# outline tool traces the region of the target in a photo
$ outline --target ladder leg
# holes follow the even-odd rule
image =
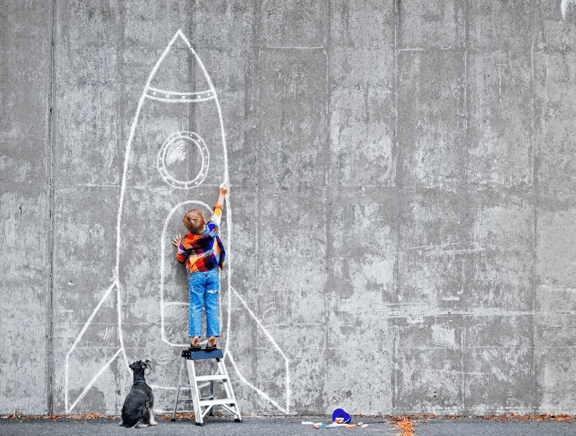
[[[215,375],[217,371],[216,370],[216,365],[213,359],[212,358],[210,365],[210,373],[211,375]],[[214,399],[214,380],[210,380],[210,399]],[[214,408],[211,408],[209,412],[209,416],[214,416],[214,411],[213,413]]]
[[[177,411],[177,407],[179,398],[180,389],[181,385],[182,373],[185,363],[184,358],[183,360],[180,367],[178,382],[178,386],[176,392],[174,403],[172,418],[173,419],[170,420],[175,421],[175,416]]]
[[[195,370],[194,361],[192,360],[186,360],[191,390],[193,401],[194,410],[195,416],[195,421],[196,425],[203,426],[203,420],[201,411],[199,394],[198,389]]]
[[[227,371],[224,361],[224,359],[218,359],[218,366],[221,374],[224,374],[226,377],[223,384],[227,395],[227,398],[231,399],[234,403],[234,410],[237,412],[233,414],[236,422],[242,422],[242,420],[237,402],[236,401],[235,397]]]

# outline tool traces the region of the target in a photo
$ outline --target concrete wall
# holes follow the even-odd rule
[[[221,234],[231,253],[226,273],[221,276],[222,339],[241,410],[248,415],[329,413],[336,407],[362,414],[433,413],[466,414],[553,412],[576,414],[575,320],[576,261],[576,162],[574,158],[576,107],[576,2],[569,0],[455,0],[451,1],[405,0],[194,1],[176,0],[4,0],[0,9],[1,280],[0,412],[118,414],[132,379],[126,362],[149,358],[155,367],[147,379],[156,391],[156,410],[170,410],[179,368],[178,353],[186,339],[186,275],[173,258],[170,235],[183,232],[180,216],[194,200],[213,205],[220,182],[228,173],[231,187]],[[157,154],[172,132],[202,132],[210,157],[184,139],[179,150],[190,159],[169,171],[190,181],[203,164],[208,172],[200,186],[185,188],[161,181]],[[141,96],[147,85],[170,92],[209,91],[211,79],[218,99],[175,103],[177,95],[194,100],[194,94],[172,94],[164,100]]]

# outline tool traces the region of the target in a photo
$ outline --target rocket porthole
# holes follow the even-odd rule
[[[184,189],[191,188],[198,186],[203,182],[207,174],[209,165],[209,152],[202,138],[197,134],[193,132],[178,132],[169,136],[162,146],[158,156],[158,169],[164,180],[169,184],[175,187]]]

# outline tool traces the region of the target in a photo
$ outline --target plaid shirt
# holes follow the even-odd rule
[[[225,252],[224,247],[218,235],[221,207],[215,206],[214,214],[207,223],[204,233],[200,235],[189,233],[186,235],[179,247],[176,257],[180,263],[185,263],[189,275],[201,271],[208,271],[224,264],[225,256]]]

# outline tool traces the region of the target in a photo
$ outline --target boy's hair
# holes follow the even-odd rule
[[[196,209],[192,209],[186,213],[182,221],[184,225],[189,232],[195,233],[200,229],[204,227],[206,223],[203,215],[200,211]],[[200,228],[196,228],[192,225],[191,218],[192,217],[201,218],[201,223]]]

